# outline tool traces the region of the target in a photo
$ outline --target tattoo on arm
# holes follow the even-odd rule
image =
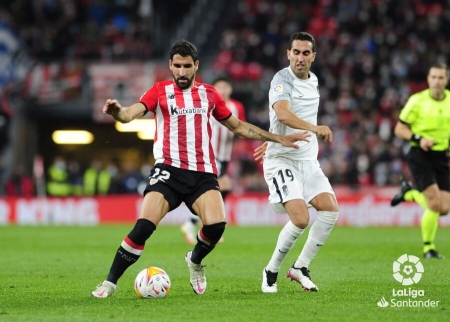
[[[249,128],[248,133],[253,136],[259,138],[260,140],[267,141],[271,141],[270,139],[261,133],[260,133],[256,131],[252,128]]]

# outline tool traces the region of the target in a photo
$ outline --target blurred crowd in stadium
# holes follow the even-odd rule
[[[426,71],[430,63],[440,61],[449,63],[450,57],[450,0],[335,0],[275,1],[245,0],[236,2],[236,9],[231,19],[224,21],[217,17],[213,24],[224,26],[222,34],[213,34],[219,41],[208,66],[202,65],[200,71],[205,81],[210,81],[213,75],[227,73],[234,82],[234,96],[244,104],[249,122],[268,129],[267,94],[272,76],[287,64],[286,51],[290,34],[296,31],[307,31],[316,38],[317,58],[311,69],[319,78],[321,100],[319,124],[329,125],[334,132],[333,144],[321,144],[319,159],[325,173],[333,184],[347,184],[356,188],[362,185],[383,185],[398,184],[402,175],[408,177],[409,173],[404,160],[404,153],[408,145],[393,135],[393,129],[400,111],[410,94],[426,88]],[[163,8],[160,1],[144,0],[10,0],[0,3],[0,28],[7,28],[19,37],[21,45],[32,58],[41,61],[67,60],[86,61],[100,60],[115,61],[146,60],[153,59],[152,35],[152,21],[158,18],[162,10],[169,12],[173,23],[180,21],[198,1],[168,1]],[[261,173],[261,165],[254,163],[252,155],[257,143],[238,140],[235,145],[234,159],[231,163],[230,172],[241,191],[266,191],[267,187]],[[0,107],[0,141],[6,141],[5,130],[8,118]],[[0,74],[0,92],[11,79],[4,69]],[[0,54],[8,56],[8,52],[0,47]]]

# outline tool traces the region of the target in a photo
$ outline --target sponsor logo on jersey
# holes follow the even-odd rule
[[[277,84],[279,85],[275,85],[273,89],[273,90],[275,94],[275,95],[279,95],[283,93],[283,85],[281,84]]]
[[[178,115],[197,114],[206,114],[207,112],[205,108],[181,108],[181,109],[176,106],[172,105],[170,105],[170,114],[173,115]]]

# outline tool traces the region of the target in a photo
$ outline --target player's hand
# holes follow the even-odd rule
[[[105,114],[109,114],[114,116],[114,114],[117,114],[120,110],[121,106],[122,107],[118,101],[114,99],[107,99],[105,104],[103,107],[103,113]]]
[[[431,147],[435,145],[435,142],[432,140],[428,139],[424,137],[423,136],[420,140],[420,146],[424,151],[428,151],[432,148]]]
[[[321,138],[326,142],[332,142],[333,140],[333,136],[332,132],[328,126],[322,125],[317,125],[319,126],[315,126],[315,129],[312,131],[318,136],[316,137]]]
[[[281,140],[278,142],[284,146],[299,149],[299,146],[294,142],[301,141],[305,141],[309,142],[309,139],[311,135],[308,131],[304,131],[302,132],[298,132],[291,134],[283,136],[281,136]]]
[[[263,161],[263,157],[267,148],[268,144],[267,140],[266,142],[265,142],[254,150],[255,153],[253,154],[255,161],[257,161],[261,160],[260,162],[262,165]]]

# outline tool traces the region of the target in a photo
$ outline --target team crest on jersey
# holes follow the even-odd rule
[[[206,100],[207,98],[206,97],[206,93],[204,92],[199,92],[199,97],[200,95],[201,100]]]
[[[279,95],[283,93],[283,85],[281,84],[277,84],[279,85],[275,85],[273,88],[273,92],[274,90],[275,95]]]
[[[153,185],[157,183],[158,181],[158,179],[152,178],[151,178],[149,182],[150,185]]]

